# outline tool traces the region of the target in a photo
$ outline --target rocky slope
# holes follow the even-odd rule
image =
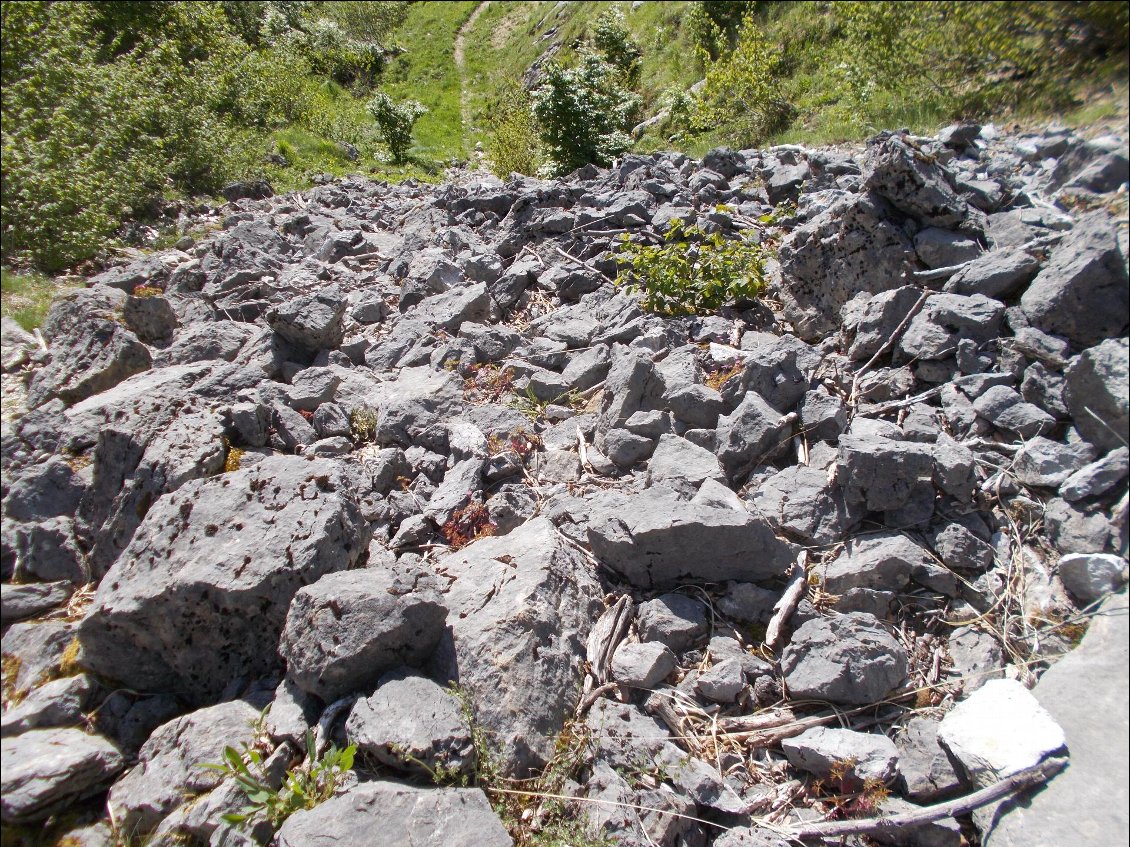
[[[634,845],[782,844],[801,822],[903,812],[1006,779],[1048,757],[1073,757],[1054,789],[1125,743],[1094,743],[1061,695],[1072,687],[1115,704],[1105,736],[1124,737],[1126,665],[1110,659],[1110,627],[1098,628],[1055,683],[1027,689],[1079,639],[1096,608],[1123,617],[1127,548],[1127,228],[1107,210],[1125,206],[1126,142],[1053,133],[1011,139],[962,125],[931,139],[884,133],[862,150],[713,151],[700,162],[672,154],[637,157],[552,182],[465,174],[440,187],[344,180],[278,198],[261,186],[233,186],[213,237],[112,269],[56,301],[43,328],[47,349],[5,322],[4,371],[26,382],[27,412],[3,426],[3,822],[11,834],[45,829],[87,845],[142,836],[149,843],[369,844],[502,845],[512,841],[496,814],[507,786],[552,764],[569,778],[537,784],[568,796],[587,833]],[[613,240],[625,231],[647,240],[676,218],[731,235],[749,229],[778,255],[771,292],[751,310],[691,318],[659,318],[614,286]],[[220,817],[246,803],[235,781],[201,767],[242,742],[261,752],[268,782],[300,765],[307,728],[319,741],[357,744],[356,770],[332,799],[283,823],[236,832]],[[880,834],[884,843],[958,845],[1007,822],[1001,843],[1030,843],[1046,826],[1036,800],[1020,822],[1003,807]],[[1125,801],[1089,811],[1097,831],[1126,830]],[[552,804],[531,802],[522,838],[553,822]]]

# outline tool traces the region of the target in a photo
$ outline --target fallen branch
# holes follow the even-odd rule
[[[790,837],[799,839],[832,838],[853,835],[869,835],[894,832],[919,827],[934,821],[959,815],[989,804],[1010,794],[1044,783],[1063,769],[1067,763],[1067,758],[1052,758],[1007,777],[995,784],[964,797],[925,807],[913,812],[882,818],[801,824],[794,827]]]
[[[806,568],[807,551],[802,550],[793,568],[793,574],[789,586],[774,607],[774,614],[767,627],[765,641],[766,646],[770,649],[774,649],[781,638],[784,627],[795,610],[803,596],[804,589],[807,583]]]
[[[615,604],[605,611],[593,626],[587,641],[586,657],[595,680],[600,684],[607,683],[610,679],[610,668],[612,657],[617,647],[626,635],[633,617],[633,606],[631,598],[627,595],[622,595]]]
[[[591,264],[568,253],[555,245],[549,245],[553,250],[563,257],[577,263],[588,270],[598,275],[610,284],[615,284],[615,281],[600,271]]]

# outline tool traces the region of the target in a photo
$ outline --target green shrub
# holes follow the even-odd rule
[[[486,148],[491,172],[506,180],[512,173],[531,175],[536,173],[539,166],[537,127],[533,115],[529,96],[518,86],[513,86],[500,96],[499,103],[492,112],[494,117],[488,133]]]
[[[567,69],[555,63],[546,66],[544,82],[533,93],[533,109],[541,139],[551,160],[554,173],[565,174],[590,162],[608,167],[613,158],[630,149],[632,141],[628,133],[632,118],[639,106],[639,99],[624,87],[618,71],[595,54],[585,53],[576,67]]]
[[[742,306],[753,301],[765,287],[766,250],[746,238],[727,239],[719,232],[708,234],[698,227],[686,225],[675,219],[669,226],[663,244],[645,245],[631,241],[628,235],[623,236],[616,261],[622,266],[616,282],[641,295],[644,309],[667,315],[702,314],[712,312],[726,305]]]
[[[367,109],[376,121],[379,132],[387,145],[395,162],[403,162],[412,140],[411,135],[413,124],[429,110],[421,104],[410,99],[397,104],[390,96],[383,92],[378,92],[367,102]]]
[[[638,78],[639,68],[642,52],[627,27],[623,12],[614,5],[601,14],[594,23],[591,41],[593,46],[608,63],[619,69],[627,85],[634,85]]]

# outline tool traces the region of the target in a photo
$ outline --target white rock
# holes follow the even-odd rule
[[[1017,681],[1003,679],[989,681],[944,717],[938,729],[938,739],[963,766],[975,782],[989,784],[1036,764],[1049,754],[1065,746],[1066,742],[1063,730],[1027,689]]]

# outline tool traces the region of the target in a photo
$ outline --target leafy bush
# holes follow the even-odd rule
[[[628,235],[623,236],[617,260],[622,267],[616,282],[641,295],[644,309],[667,315],[701,314],[714,311],[726,305],[741,306],[754,300],[765,287],[765,249],[744,237],[732,240],[726,238],[719,232],[709,234],[697,226],[687,226],[677,219],[669,225],[663,244],[645,245],[631,241]]]
[[[379,131],[396,162],[403,162],[411,143],[411,130],[416,121],[428,111],[421,103],[411,100],[407,100],[397,104],[390,96],[383,92],[378,92],[367,104],[367,108],[377,124]]]
[[[639,106],[639,99],[624,87],[618,71],[593,53],[584,53],[577,67],[567,69],[553,62],[546,66],[544,83],[536,89],[533,96],[533,111],[538,123],[539,134],[551,160],[553,172],[563,174],[589,163],[608,166],[614,158],[629,149],[632,143],[628,132],[632,118]]]
[[[223,820],[240,828],[261,820],[267,820],[275,830],[294,812],[312,808],[333,796],[343,774],[352,768],[357,745],[339,749],[333,745],[319,758],[315,753],[313,730],[308,730],[306,736],[307,756],[301,765],[288,771],[281,787],[276,790],[267,781],[264,772],[262,755],[256,748],[244,746],[243,753],[230,746],[224,746],[222,763],[208,763],[201,766],[217,771],[235,780],[247,798],[248,803],[240,812],[221,815]]]
[[[634,85],[638,78],[640,61],[643,53],[627,28],[623,12],[618,7],[611,7],[599,16],[593,24],[592,45],[608,63],[619,69],[627,85]]]
[[[487,138],[487,150],[489,165],[492,172],[504,179],[515,173],[526,175],[534,175],[539,166],[537,129],[528,95],[517,85],[501,94],[499,105],[493,110],[494,117]]]

